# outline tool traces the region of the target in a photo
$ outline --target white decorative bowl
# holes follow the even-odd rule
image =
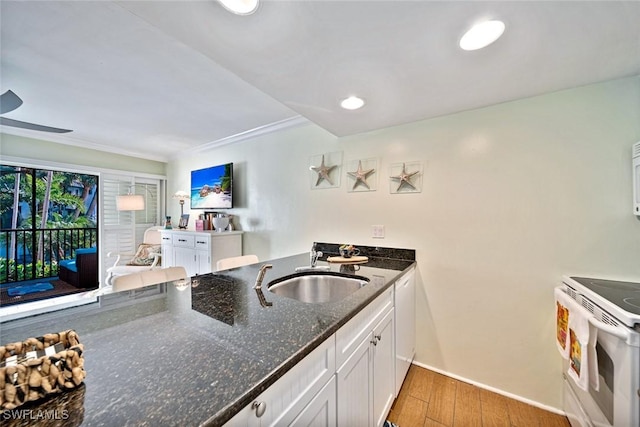
[[[226,217],[217,217],[213,218],[213,225],[216,231],[221,232],[225,230],[228,227],[229,223],[229,217],[225,216]]]

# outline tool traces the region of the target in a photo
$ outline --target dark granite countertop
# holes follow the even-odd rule
[[[371,283],[342,300],[333,303],[309,304],[276,295],[263,288],[266,299],[274,305],[263,307],[253,286],[261,263],[194,278],[190,287],[181,290],[172,284],[166,284],[166,293],[145,298],[143,291],[119,296],[125,303],[70,309],[3,324],[0,336],[3,344],[62,330],[76,329],[85,348],[86,380],[78,389],[19,407],[33,411],[66,409],[64,425],[113,426],[221,425],[249,403],[389,286],[406,270],[414,264],[415,251],[401,249],[400,259],[376,255],[399,255],[375,249],[367,263],[353,267],[330,263],[332,270],[368,277]],[[294,273],[296,267],[308,265],[308,253],[269,261],[274,267],[266,272],[264,285],[277,278]],[[33,420],[13,418],[8,425],[33,425]],[[337,245],[322,246],[326,258]]]

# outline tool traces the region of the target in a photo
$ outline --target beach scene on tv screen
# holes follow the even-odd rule
[[[207,209],[232,208],[232,164],[227,164],[204,169],[191,171],[191,209]]]

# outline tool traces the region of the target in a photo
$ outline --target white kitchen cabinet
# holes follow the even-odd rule
[[[395,339],[393,297],[393,287],[392,287],[357,315],[336,333],[337,359],[344,362],[337,369],[337,402],[338,426],[382,426],[394,400],[395,368]]]
[[[326,421],[328,426],[335,426],[335,381],[331,381],[335,373],[335,335],[333,335],[287,372],[250,404],[233,417],[225,426],[230,427],[269,427],[287,426],[294,422],[298,425],[321,425],[316,423],[322,420]]]
[[[374,301],[364,308],[351,319],[336,332],[336,364],[339,368],[356,349],[365,338],[370,334],[377,322],[381,319],[384,314],[392,308],[394,303],[393,296],[394,288],[390,287],[382,294],[377,297]]]
[[[324,387],[312,400],[290,425],[293,427],[335,427],[337,420],[336,403],[337,405],[336,386],[335,376],[332,376],[330,380]]]
[[[415,313],[415,267],[408,272],[395,282],[395,322],[396,352],[395,375],[395,396],[397,397],[415,355],[416,338]]]
[[[338,406],[338,418],[340,426],[372,426],[371,420],[373,417],[373,411],[372,396],[370,392],[373,388],[372,374],[370,360],[371,359],[372,347],[368,340],[362,340],[353,353],[347,360],[344,365],[340,367],[337,373],[337,386],[339,399]]]
[[[162,267],[183,266],[189,276],[209,273],[215,270],[215,265],[219,259],[242,255],[242,231],[222,232],[209,231],[197,232],[182,230],[161,230],[162,238]]]
[[[195,261],[194,254],[194,250],[190,248],[178,247],[177,246],[172,248],[173,255],[173,259],[170,266],[184,266],[188,276],[194,276],[198,273],[199,269],[195,267],[194,262]],[[164,254],[163,257],[164,260]]]
[[[374,345],[372,356],[373,402],[373,421],[375,426],[382,426],[384,423],[394,401],[395,395],[395,379],[393,374],[395,365],[395,357],[394,338],[395,334],[394,323],[394,308],[374,327],[372,344]]]
[[[345,324],[330,338],[313,351],[228,422],[225,427],[306,426],[330,427],[372,426],[379,427],[383,425],[413,358],[415,350],[415,269],[411,269],[373,301]],[[258,418],[257,411],[265,410]]]

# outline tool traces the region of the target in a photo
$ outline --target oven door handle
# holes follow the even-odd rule
[[[605,324],[598,320],[594,317],[589,317],[589,323],[596,328],[614,336],[624,341],[628,341],[630,337],[630,332],[625,328],[617,328],[613,326]]]

